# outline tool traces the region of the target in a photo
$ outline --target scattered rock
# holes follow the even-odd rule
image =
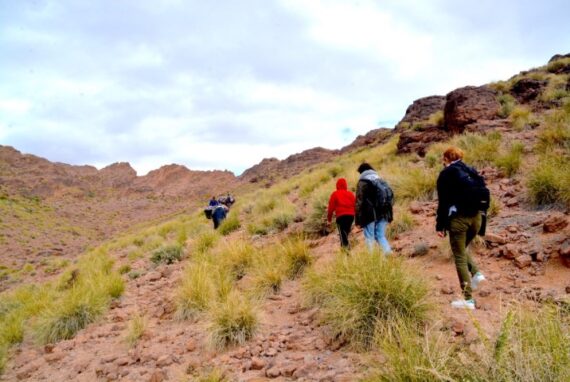
[[[147,282],[152,282],[160,280],[162,277],[162,273],[157,271],[152,271],[154,272],[149,272],[145,277]]]
[[[515,265],[521,269],[525,268],[531,265],[532,261],[532,260],[531,256],[527,255],[521,255],[516,258],[515,259]]]
[[[258,357],[253,357],[251,361],[251,369],[254,370],[259,370],[263,369],[266,365],[266,362],[262,359]]]
[[[156,366],[161,368],[167,366],[171,365],[173,362],[173,360],[171,356],[169,355],[164,355],[160,357],[159,357],[156,363]]]
[[[163,382],[165,379],[166,381],[166,376],[164,372],[159,370],[158,370],[154,372],[153,372],[150,377],[148,381],[149,382]]]
[[[520,250],[516,245],[512,244],[507,244],[503,250],[503,256],[507,259],[512,259],[510,260],[517,258],[520,254]]]
[[[543,231],[546,233],[553,233],[558,231],[564,228],[568,225],[568,220],[566,216],[561,214],[557,214],[551,216],[544,221],[543,226]]]
[[[451,328],[453,332],[457,335],[459,335],[463,334],[465,330],[465,326],[462,322],[458,321],[456,321],[452,324]]]
[[[570,294],[570,285],[567,285],[565,289],[566,293]]]
[[[186,344],[186,350],[189,352],[193,352],[196,348],[196,341],[194,339],[190,339]]]
[[[484,237],[485,241],[490,242],[488,243],[502,245],[506,243],[506,239],[502,236],[490,233],[487,233]]]
[[[281,375],[281,371],[277,367],[273,366],[275,367],[268,368],[265,373],[266,377],[271,378],[276,378],[280,376]]]
[[[491,295],[491,291],[488,289],[484,289],[479,292],[479,296],[483,297],[487,297]]]
[[[454,288],[450,286],[445,286],[440,289],[441,293],[447,295],[452,295],[454,292]]]

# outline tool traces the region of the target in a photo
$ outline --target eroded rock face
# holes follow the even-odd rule
[[[447,95],[444,110],[444,129],[454,134],[461,133],[465,130],[472,124],[487,120],[487,121],[497,119],[497,112],[500,105],[496,98],[496,92],[492,89],[486,86],[475,87],[469,86],[454,90]]]
[[[376,146],[381,144],[388,140],[392,135],[395,131],[393,129],[385,128],[378,128],[370,131],[364,135],[359,135],[351,144],[344,147],[340,150],[340,154],[342,154],[365,147]]]
[[[446,101],[446,97],[434,95],[415,100],[407,109],[405,114],[401,121],[396,126],[396,130],[400,131],[405,129],[405,124],[411,124],[428,120],[431,115],[439,111],[443,111]]]
[[[537,98],[541,93],[546,86],[548,82],[546,81],[542,81],[529,78],[522,78],[513,85],[511,92],[516,99],[520,102],[528,102],[533,100]]]
[[[398,153],[412,153],[414,152],[423,157],[426,153],[430,145],[436,142],[444,141],[450,137],[449,133],[440,129],[436,126],[429,126],[421,130],[417,131],[409,129],[401,132],[399,141],[397,146],[398,148]]]

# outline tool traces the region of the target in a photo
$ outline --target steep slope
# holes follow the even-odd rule
[[[406,132],[421,133],[423,128],[399,123],[398,132],[381,144],[339,155],[269,187],[237,194],[239,201],[219,232],[213,232],[200,211],[118,238],[91,252],[88,256],[110,256],[116,264],[104,267],[110,275],[121,272],[125,290],[121,297],[114,296],[95,318],[85,323],[74,337],[40,347],[34,342],[46,327],[31,325],[14,345],[3,377],[8,380],[119,380],[132,381],[199,380],[209,375],[210,380],[358,380],[367,376],[381,380],[460,380],[468,377],[486,380],[567,380],[570,330],[568,311],[570,241],[568,165],[570,161],[570,92],[566,88],[569,78],[560,68],[570,65],[564,59],[481,90],[486,94],[493,90],[497,101],[481,102],[493,110],[480,110],[482,118],[458,117],[452,121],[467,121],[461,134],[446,121],[447,96],[442,109],[416,113],[421,123],[440,110],[443,118],[434,118],[434,128],[447,134],[443,139],[404,152],[401,143]],[[370,322],[380,322],[370,334],[377,341],[363,351],[348,331],[335,332],[335,317],[358,317],[362,312],[339,307],[331,316],[323,303],[333,293],[310,299],[306,288],[332,263],[351,264],[363,248],[360,229],[353,231],[354,249],[349,256],[338,251],[338,240],[324,220],[324,207],[338,177],[346,177],[353,188],[357,179],[356,168],[362,160],[368,160],[393,187],[397,198],[394,222],[390,225],[389,237],[405,271],[429,288],[426,298],[433,305],[427,331],[416,338],[402,334],[411,329],[404,326],[391,334],[401,340],[396,344],[378,340],[376,329],[383,333],[381,314],[372,313]],[[459,145],[466,151],[466,159],[484,174],[494,197],[487,236],[474,244],[471,251],[488,279],[475,294],[478,309],[472,312],[452,311],[448,302],[460,296],[455,270],[449,255],[448,243],[434,235],[434,189],[442,150],[449,144]],[[542,107],[534,109],[531,103],[513,102],[512,90],[529,76],[548,82],[539,96]],[[87,272],[81,265],[69,267],[53,292],[53,300],[65,302],[74,289],[67,286],[88,283]],[[62,312],[52,306],[49,312],[22,313],[15,301],[23,303],[23,297],[5,295],[4,316],[26,314],[34,325],[61,317]],[[355,287],[347,276],[337,272],[329,284],[348,296]],[[448,97],[456,105],[448,110],[476,111],[477,100],[457,101],[455,97]],[[235,335],[237,345],[224,347],[223,336]],[[367,280],[358,273],[356,285]],[[478,94],[478,89],[468,89],[464,94]],[[557,315],[545,315],[543,306]],[[523,315],[528,310],[538,321]],[[307,240],[296,238],[302,232]],[[177,259],[181,252],[184,266]]]

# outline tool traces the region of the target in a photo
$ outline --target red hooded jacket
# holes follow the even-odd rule
[[[339,178],[336,184],[337,190],[332,193],[330,197],[328,207],[327,220],[330,222],[332,219],[333,211],[337,218],[344,215],[348,215],[355,216],[355,196],[353,192],[347,190],[347,181],[343,178]]]

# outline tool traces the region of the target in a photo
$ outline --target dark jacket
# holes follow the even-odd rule
[[[461,192],[461,187],[460,178],[464,171],[468,166],[461,161],[455,161],[441,171],[437,180],[438,205],[436,219],[436,231],[441,231],[448,230],[451,216],[450,215],[450,207],[455,206],[457,210],[453,215],[469,216],[465,212],[460,210]]]
[[[393,210],[391,205],[383,207],[374,207],[377,193],[374,185],[369,181],[375,178],[379,178],[378,174],[373,170],[365,170],[360,176],[357,186],[356,195],[355,222],[358,227],[363,227],[375,221],[385,220],[389,222],[393,221]]]
[[[345,215],[354,216],[355,212],[355,195],[350,191],[348,191],[347,183],[344,178],[339,178],[336,184],[337,190],[332,193],[330,197],[327,212],[327,219],[330,223],[333,213],[335,213],[336,217],[345,216]]]

